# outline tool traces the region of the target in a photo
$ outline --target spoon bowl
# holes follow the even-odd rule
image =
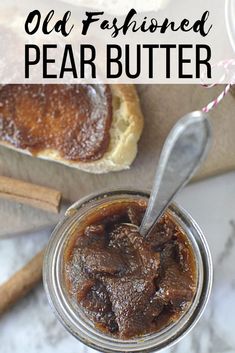
[[[179,192],[189,181],[201,165],[208,153],[211,140],[211,128],[206,112],[195,111],[185,116],[178,121],[172,129],[166,139],[160,156],[148,205],[140,227],[127,223],[124,224],[136,228],[142,236],[146,236],[152,229],[162,215],[165,210]]]

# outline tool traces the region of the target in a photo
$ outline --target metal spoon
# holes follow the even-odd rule
[[[207,114],[197,111],[185,116],[178,121],[169,134],[166,140],[162,150],[157,168],[151,193],[147,209],[139,229],[139,231],[142,236],[146,236],[157,222],[165,210],[172,201],[175,196],[192,177],[206,156],[208,152],[211,139],[211,131],[210,124],[207,118]]]

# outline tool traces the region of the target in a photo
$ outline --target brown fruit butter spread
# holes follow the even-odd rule
[[[109,86],[105,85],[0,85],[0,139],[11,144],[17,148],[26,149],[33,154],[36,154],[47,149],[57,150],[62,158],[69,160],[86,162],[101,159],[108,148],[110,140],[109,132],[112,120],[112,94]]]
[[[145,238],[138,233],[138,229],[130,224],[140,225],[146,206],[145,200],[135,201],[128,200],[117,202],[110,202],[87,215],[86,219],[79,225],[69,239],[65,250],[63,267],[65,283],[75,310],[82,310],[98,329],[106,333],[122,339],[128,339],[159,331],[171,323],[177,321],[188,308],[195,294],[197,278],[194,254],[191,246],[185,234],[175,223],[168,213],[164,215],[149,236]]]

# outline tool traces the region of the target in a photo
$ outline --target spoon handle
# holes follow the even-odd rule
[[[197,111],[185,116],[178,121],[169,134],[166,140],[161,153],[154,180],[154,183],[146,212],[140,227],[140,231],[141,235],[146,236],[151,230],[154,225],[158,220],[169,205],[175,196],[190,179],[198,168],[205,157],[209,149],[209,143],[211,139],[211,131],[210,124],[207,118],[207,114]]]

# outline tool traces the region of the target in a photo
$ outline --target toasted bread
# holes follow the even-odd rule
[[[134,85],[110,85],[112,97],[112,118],[109,133],[109,144],[102,157],[96,160],[86,161],[80,161],[68,159],[61,155],[60,151],[56,149],[46,148],[33,153],[34,156],[44,159],[61,163],[71,167],[77,168],[84,171],[92,173],[106,173],[112,171],[117,171],[129,168],[129,167],[135,158],[137,151],[137,143],[141,135],[143,127],[143,118],[137,94]],[[30,149],[24,148],[18,148],[8,139],[0,138],[0,145],[2,145],[20,152],[31,155]],[[20,107],[13,107],[19,111]],[[36,118],[33,115],[31,119]],[[61,103],[66,104],[66,102]]]

